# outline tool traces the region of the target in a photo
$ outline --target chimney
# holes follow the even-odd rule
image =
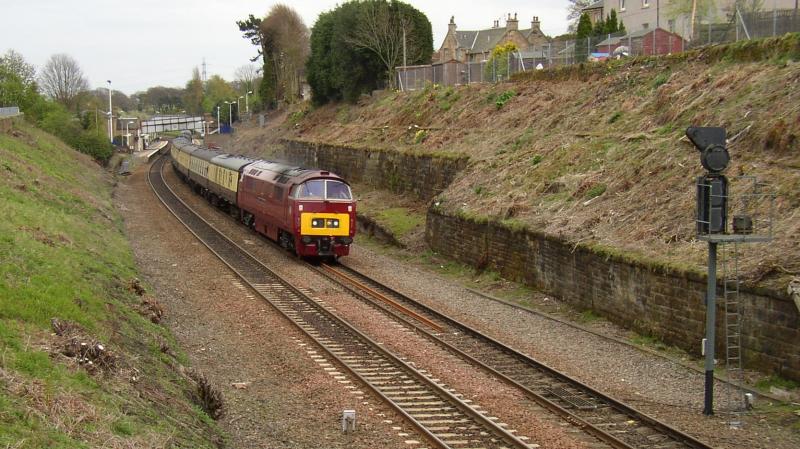
[[[454,21],[454,16],[451,16],[450,23],[449,21],[448,27],[448,31],[449,33],[454,35],[455,37],[456,29],[456,25]]]
[[[507,31],[517,30],[518,28],[518,24],[517,15],[515,12],[513,19],[512,18],[510,13],[509,12],[507,19],[507,23],[506,27]]]
[[[537,32],[540,31],[540,24],[538,16],[534,16],[532,21],[531,24],[531,28],[533,32]]]

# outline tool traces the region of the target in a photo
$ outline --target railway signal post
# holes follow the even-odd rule
[[[689,127],[685,134],[700,152],[702,165],[706,171],[704,175],[697,178],[696,217],[696,239],[708,241],[708,264],[706,298],[706,321],[703,351],[705,358],[705,378],[704,415],[714,415],[713,393],[716,339],[716,317],[718,278],[717,268],[718,246],[733,243],[732,264],[723,250],[723,271],[722,278],[723,290],[725,354],[729,380],[734,384],[743,382],[741,339],[741,306],[739,302],[739,288],[737,244],[751,242],[766,242],[772,240],[772,212],[774,208],[774,194],[764,192],[764,186],[753,177],[744,176],[736,179],[750,181],[749,190],[736,195],[734,204],[732,190],[734,186],[723,173],[731,159],[727,148],[726,129],[718,127]],[[728,232],[729,208],[733,204],[732,232]],[[731,425],[740,426],[739,421],[732,421]],[[739,404],[743,405],[743,397]]]

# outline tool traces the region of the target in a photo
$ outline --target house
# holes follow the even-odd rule
[[[609,55],[613,55],[615,49],[620,48],[630,55],[655,55],[681,52],[689,45],[683,37],[676,33],[672,33],[662,28],[655,29],[641,29],[637,31],[631,32],[624,36],[616,37],[611,37],[602,41],[595,46],[597,52],[607,53]]]
[[[581,9],[581,12],[588,14],[589,17],[592,24],[593,25],[600,20],[604,20],[604,0],[598,0]]]
[[[541,31],[538,17],[534,16],[528,29],[519,30],[519,23],[516,12],[513,17],[508,13],[505,27],[500,27],[500,20],[495,20],[491,28],[471,31],[465,30],[458,30],[453,16],[451,17],[447,33],[439,49],[434,56],[434,63],[442,63],[453,60],[465,63],[470,62],[482,61],[488,59],[492,50],[498,45],[512,42],[522,51],[531,51],[549,42],[549,38]]]
[[[604,10],[616,9],[618,20],[622,21],[628,31],[638,31],[644,29],[663,28],[672,33],[676,33],[691,40],[692,29],[690,13],[677,11],[680,3],[675,0],[603,0]],[[711,23],[726,22],[735,8],[736,0],[719,0],[706,12],[698,11],[694,23]],[[790,9],[796,6],[795,0],[774,0],[764,3],[762,10],[783,9]]]

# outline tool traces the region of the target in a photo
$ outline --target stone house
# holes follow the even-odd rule
[[[520,30],[516,12],[513,17],[508,13],[505,27],[500,27],[500,20],[495,20],[491,28],[479,30],[458,30],[453,16],[451,17],[447,33],[440,48],[434,55],[433,63],[443,63],[448,61],[471,62],[478,62],[488,59],[492,50],[498,45],[513,42],[522,51],[533,51],[536,47],[540,48],[551,40],[541,31],[538,17],[534,16],[528,29]]]
[[[593,25],[600,20],[605,20],[604,11],[604,0],[598,0],[581,9],[581,12],[588,14],[589,17],[592,24]]]

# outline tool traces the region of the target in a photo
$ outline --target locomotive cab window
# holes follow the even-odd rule
[[[297,187],[296,193],[296,198],[313,199],[324,199],[324,195],[325,189],[324,180],[310,180]]]
[[[326,199],[343,200],[348,200],[352,199],[351,192],[349,186],[343,182],[337,181],[328,180],[326,183]]]
[[[352,195],[349,186],[341,181],[329,180],[320,180],[309,180],[302,184],[292,188],[292,197],[300,199],[316,199],[339,200],[352,200]]]

